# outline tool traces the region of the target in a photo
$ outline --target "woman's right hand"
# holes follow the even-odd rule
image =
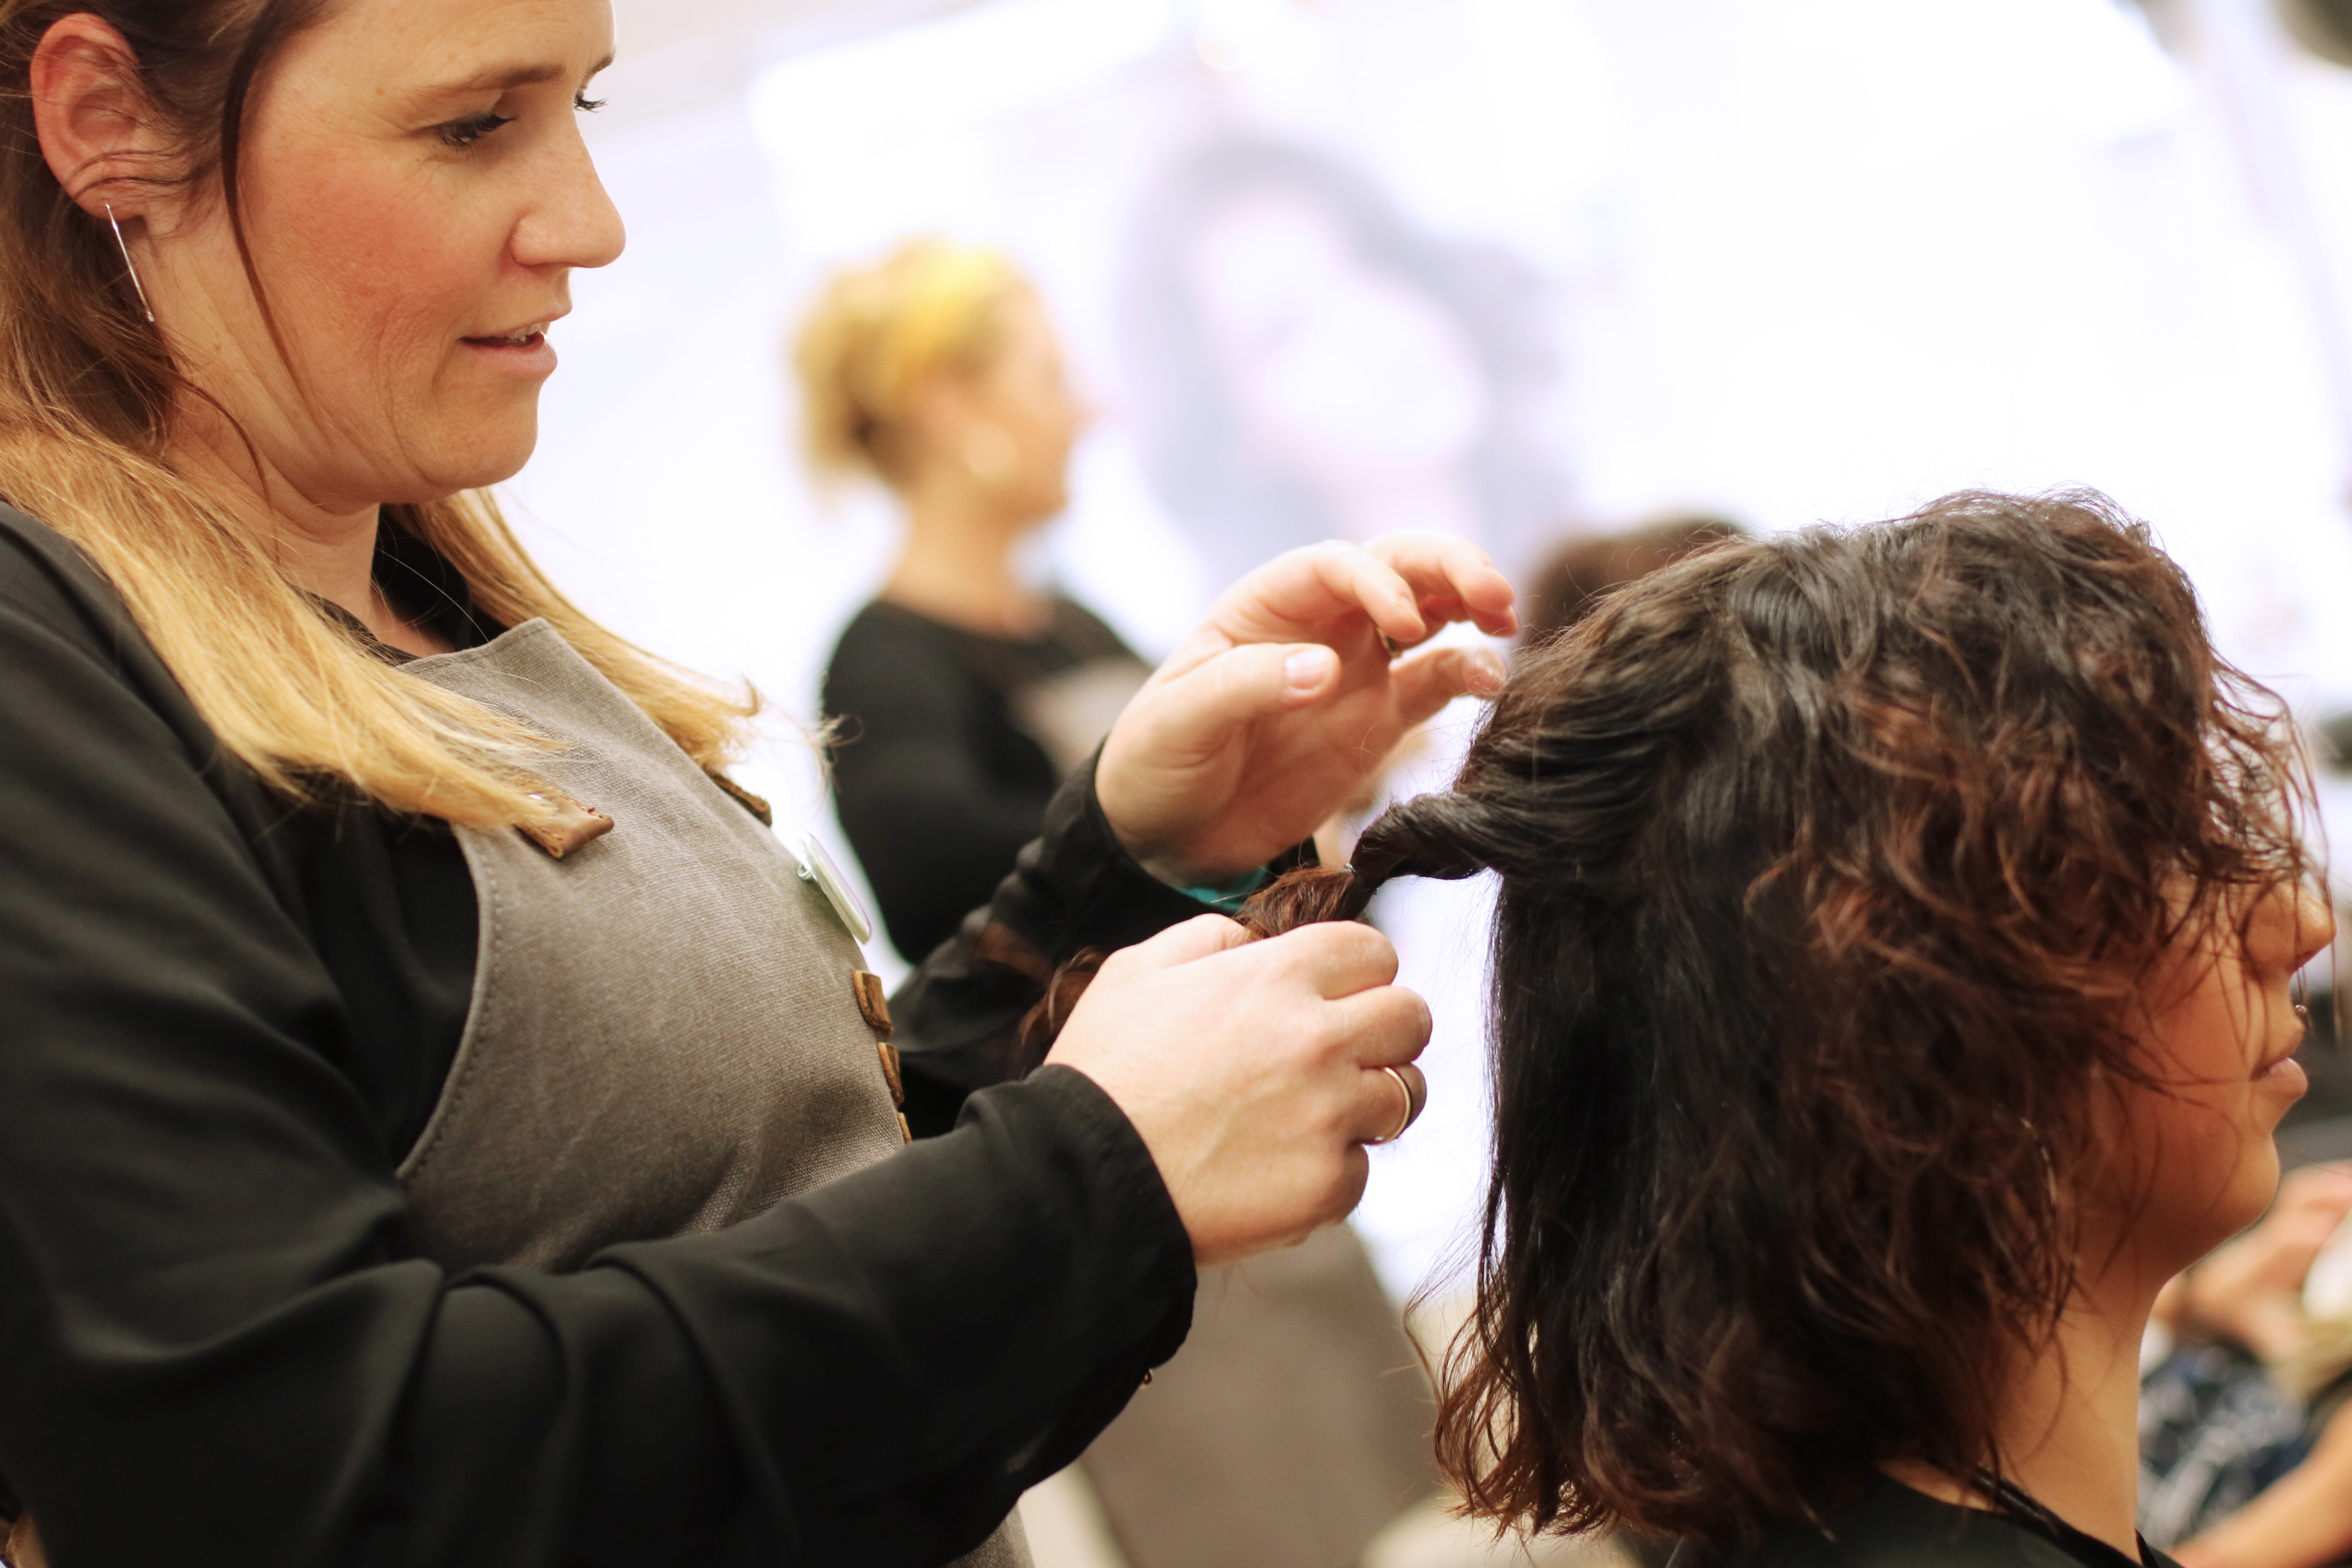
[[[1363,1145],[1395,1131],[1404,1106],[1395,1079],[1381,1068],[1412,1063],[1430,1039],[1432,1016],[1419,995],[1393,984],[1398,961],[1386,937],[1359,922],[1319,923],[1256,942],[1232,920],[1204,914],[1108,958],[1071,1015],[1047,1059],[1086,1073],[1120,1107],[1150,1149],[1202,1266],[1224,1263],[1295,1242],[1349,1214],[1361,1195],[1369,1167]]]

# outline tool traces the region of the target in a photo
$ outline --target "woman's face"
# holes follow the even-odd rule
[[[2334,917],[2326,900],[2310,889],[2282,886],[2241,900],[2153,978],[2148,1017],[2139,1034],[2140,1059],[2161,1088],[2123,1087],[2104,1111],[2103,1143],[2110,1154],[2095,1182],[2117,1236],[2159,1281],[2260,1216],[2276,1191],[2280,1165],[2273,1135],[2280,1119],[2308,1087],[2303,1069],[2292,1058],[2305,1033],[2289,990],[2294,975],[2334,938]],[[2246,922],[2242,943],[2235,922]]]
[[[539,390],[557,363],[545,329],[569,310],[569,270],[608,264],[623,248],[623,227],[593,168],[576,120],[575,100],[611,55],[613,33],[608,0],[344,0],[318,26],[293,37],[257,88],[241,170],[247,235],[285,354],[281,360],[248,287],[223,203],[197,198],[183,213],[153,212],[142,260],[158,320],[192,378],[234,414],[269,467],[312,505],[340,513],[386,502],[427,500],[512,476],[533,450]]]
[[[1042,300],[1026,288],[1016,290],[1001,309],[998,350],[985,370],[971,381],[944,430],[945,438],[960,449],[951,455],[969,478],[987,492],[993,508],[1021,525],[1043,522],[1067,506],[1066,473],[1073,445],[1085,422],[1086,409],[1069,389],[1058,340]]]

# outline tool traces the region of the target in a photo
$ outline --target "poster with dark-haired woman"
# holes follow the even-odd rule
[[[1555,372],[1541,291],[1532,271],[1501,248],[1444,240],[1415,226],[1370,177],[1343,158],[1303,146],[1240,137],[1203,145],[1171,167],[1145,197],[1129,239],[1118,313],[1126,405],[1152,487],[1202,554],[1211,582],[1297,545],[1333,537],[1364,540],[1398,530],[1455,533],[1480,541],[1507,566],[1558,522],[1566,485],[1539,446],[1533,425]]]

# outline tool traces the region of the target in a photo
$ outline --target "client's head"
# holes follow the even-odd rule
[[[1501,874],[1495,958],[1496,1161],[1477,1315],[1455,1351],[1439,1429],[1444,1458],[1479,1510],[1541,1525],[1620,1525],[1727,1544],[1774,1525],[1825,1522],[1892,1464],[1962,1476],[2000,1461],[2003,1391],[2046,1343],[2063,1307],[2146,1300],[2170,1273],[2261,1213],[2278,1175],[2271,1129],[2301,1088],[2289,978],[2327,933],[2294,830],[2304,775],[2271,698],[2214,655],[2183,574],[2102,497],[1965,494],[1887,525],[1726,542],[1616,592],[1576,628],[1524,656],[1449,793],[1404,803],[1366,833],[1352,877],[1306,878],[1273,894],[1265,924],[1354,910],[1386,876]]]

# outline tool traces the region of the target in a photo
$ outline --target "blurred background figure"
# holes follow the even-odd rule
[[[2326,1163],[2292,1171],[2264,1220],[2172,1281],[2159,1300],[2142,1380],[2140,1528],[2147,1539],[2189,1568],[2327,1568],[2352,1557],[2352,1166]]]
[[[904,506],[905,546],[883,589],[845,627],[824,675],[823,710],[835,724],[835,806],[898,952],[918,958],[950,936],[965,913],[986,903],[1022,846],[1036,836],[1059,780],[1091,753],[1150,670],[1102,621],[1073,600],[1027,581],[1016,558],[1023,541],[1066,506],[1068,459],[1085,412],[1067,386],[1055,332],[1035,291],[1003,256],[986,248],[921,238],[874,266],[842,272],[821,297],[796,346],[808,454],[820,473],[879,479]]]
[[[1590,614],[1603,595],[1722,540],[1748,536],[1748,530],[1734,521],[1695,513],[1661,519],[1627,531],[1571,539],[1555,548],[1531,575],[1523,593],[1524,645],[1535,647],[1567,630]]]
[[[926,237],[833,279],[801,329],[795,352],[810,458],[824,473],[880,480],[905,509],[905,546],[881,591],[844,630],[824,680],[824,712],[838,727],[833,746],[836,810],[900,952],[925,953],[987,900],[1040,826],[1056,783],[1090,755],[1149,670],[1097,616],[1027,579],[1019,559],[1021,541],[1068,504],[1067,463],[1084,413],[1067,387],[1055,331],[1034,289],[998,251]],[[1339,1227],[1289,1251],[1202,1277],[1188,1344],[1087,1454],[1083,1500],[1108,1526],[1098,1560],[1140,1568],[1341,1568],[1434,1484],[1429,1452],[1431,1396],[1396,1310],[1354,1235]],[[918,1100],[908,1110],[919,1133],[946,1130]]]
[[[1480,541],[1507,566],[1559,505],[1561,484],[1529,427],[1552,368],[1536,282],[1525,266],[1499,248],[1444,242],[1412,225],[1363,172],[1327,153],[1256,139],[1213,143],[1182,161],[1146,199],[1128,244],[1128,276],[1119,308],[1123,377],[1147,474],[1221,582],[1289,547],[1332,536],[1365,541],[1393,531],[1453,532]]]

